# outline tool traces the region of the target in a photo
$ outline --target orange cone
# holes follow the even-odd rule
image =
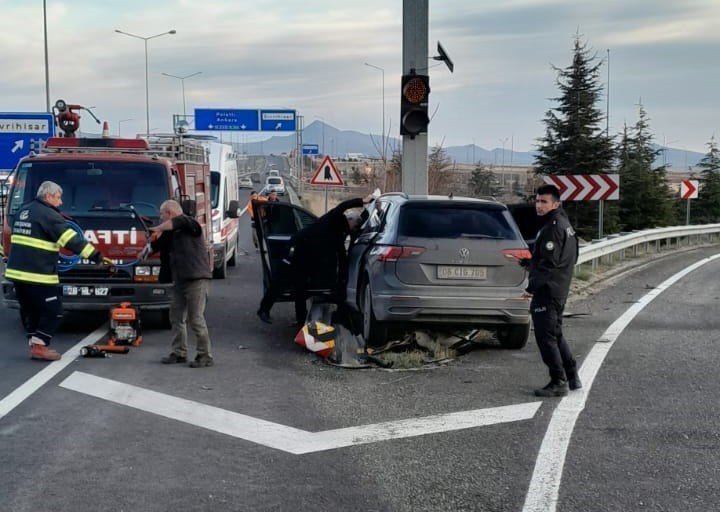
[[[102,137],[105,138],[109,138],[110,136],[109,126],[108,121],[104,121],[103,124]]]

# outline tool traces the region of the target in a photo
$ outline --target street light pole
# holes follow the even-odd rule
[[[382,156],[384,167],[386,167],[386,143],[385,136],[386,138],[385,127],[385,82],[384,78],[385,72],[384,68],[365,62],[364,65],[381,71],[382,75],[382,125],[381,144]]]
[[[156,38],[166,35],[172,35],[176,34],[176,30],[172,29],[172,30],[151,36],[145,37],[126,32],[116,29],[115,32],[124,35],[138,39],[144,40],[145,60],[145,81],[146,103],[146,135],[149,140],[150,128],[149,96],[149,85],[148,62],[148,40]]]
[[[118,137],[121,137],[121,124],[124,122],[132,121],[135,119],[129,118],[127,119],[122,119],[118,121]]]
[[[166,73],[161,73],[162,75],[178,79],[181,81],[182,89],[183,111],[183,117],[186,118],[186,110],[185,91],[184,80],[198,75],[203,72],[199,71],[189,75],[183,76],[178,76]]]
[[[47,17],[46,0],[43,0],[43,15],[44,37],[44,48],[45,70],[46,108],[46,112],[51,112],[50,100],[49,83],[49,73],[48,50],[47,23]]]

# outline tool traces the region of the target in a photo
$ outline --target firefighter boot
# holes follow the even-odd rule
[[[30,348],[30,353],[31,359],[38,360],[49,361],[53,361],[58,360],[62,357],[58,352],[44,345],[33,343]]]
[[[546,386],[540,389],[536,389],[534,392],[535,396],[542,397],[558,397],[567,396],[568,392],[568,381],[556,378],[553,378]]]

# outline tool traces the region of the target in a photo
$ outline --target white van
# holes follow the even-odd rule
[[[230,145],[214,142],[207,142],[206,146],[209,152],[211,179],[212,233],[214,260],[213,277],[223,279],[227,276],[227,267],[236,265],[238,250],[238,212],[239,206],[237,168],[237,156]]]

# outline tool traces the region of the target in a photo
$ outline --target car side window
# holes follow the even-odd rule
[[[373,207],[369,217],[364,226],[362,232],[364,233],[375,232],[379,231],[381,225],[390,207],[390,203],[387,201],[377,201]]]

